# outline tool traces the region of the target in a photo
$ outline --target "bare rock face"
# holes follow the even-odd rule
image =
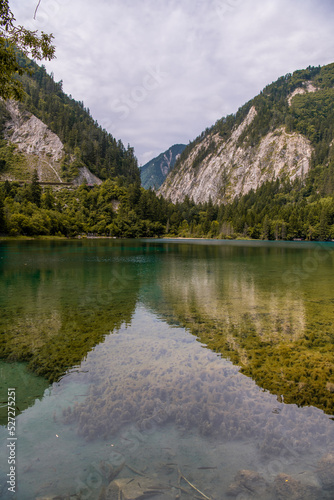
[[[26,111],[15,101],[8,100],[4,103],[11,118],[5,123],[4,134],[4,138],[17,146],[17,150],[25,157],[26,169],[31,172],[35,169],[37,169],[40,181],[62,182],[61,175],[61,161],[64,155],[64,147],[58,136],[54,133],[40,120],[37,117]],[[11,175],[9,175],[9,180],[21,180],[21,178],[11,179]],[[26,178],[27,172],[22,173]]]
[[[49,182],[62,183],[61,172],[61,162],[65,154],[63,144],[59,137],[48,128],[47,125],[35,116],[27,111],[16,101],[8,100],[4,102],[10,118],[5,124],[4,131],[4,138],[17,146],[17,150],[25,157],[26,172],[21,172],[21,177],[17,177],[20,173],[15,176],[5,173],[2,180],[21,180],[30,179],[32,173],[35,169],[38,171],[39,181]],[[86,182],[89,184],[102,184],[101,180],[89,171],[88,167],[82,167],[78,176],[73,183],[77,185]]]
[[[27,112],[23,113],[19,110],[19,106],[17,102],[11,101],[7,101],[6,106],[11,116],[11,121],[6,124],[6,136],[12,143],[17,144],[20,151],[30,154],[41,155],[48,155],[50,160],[58,162],[62,158],[64,151],[64,147],[59,137],[55,134],[40,120],[35,116]]]
[[[164,153],[163,160],[165,161],[161,162],[160,167],[162,174],[166,176],[170,170],[171,168],[172,158],[173,160],[172,150],[170,149]]]
[[[304,82],[302,87],[299,87],[292,92],[288,98],[289,107],[290,105],[291,107],[293,96],[303,94],[311,92],[315,92],[318,90],[311,82],[305,81],[307,82]]]
[[[85,182],[89,185],[98,185],[102,184],[102,180],[100,179],[91,172],[90,171],[87,167],[81,167],[80,170],[78,177],[75,178],[73,182],[75,185],[79,185]]]
[[[201,142],[197,144],[175,174],[169,175],[158,192],[173,202],[182,202],[187,195],[197,203],[206,202],[211,198],[214,203],[220,204],[231,200],[237,195],[244,195],[252,189],[256,189],[264,182],[287,176],[292,180],[297,177],[303,177],[309,171],[312,148],[308,139],[297,133],[288,134],[283,126],[264,136],[257,146],[238,145],[238,140],[243,131],[251,124],[257,113],[254,105],[244,120],[232,133],[230,138],[226,141],[218,134],[208,134]],[[194,167],[194,162],[201,154],[206,149],[213,152],[205,157],[202,162]]]

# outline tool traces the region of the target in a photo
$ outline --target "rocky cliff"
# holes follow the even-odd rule
[[[244,105],[234,114],[221,118],[211,127],[202,132],[195,140],[188,144],[158,192],[166,198],[174,202],[182,202],[187,196],[196,203],[207,202],[211,198],[215,204],[224,204],[230,202],[236,197],[244,196],[251,190],[255,191],[266,182],[281,181],[278,185],[287,185],[285,181],[289,181],[292,188],[309,185],[305,196],[312,191],[314,175],[322,191],[331,194],[334,188],[333,138],[334,134],[334,62],[325,66],[309,67],[281,77],[276,81],[268,85],[256,96]]]
[[[4,138],[8,143],[16,146],[14,154],[18,157],[17,166],[6,168],[0,173],[0,180],[27,180],[31,178],[32,173],[36,168],[40,182],[50,182],[63,183],[61,164],[65,156],[64,146],[59,137],[48,128],[46,124],[25,109],[23,105],[14,101],[9,100],[5,102],[2,101],[1,112],[2,116],[3,128],[2,132]],[[91,173],[86,167],[79,168],[79,175],[72,181],[76,184],[86,181],[91,184],[100,184],[102,181]]]
[[[302,178],[309,171],[312,148],[310,141],[299,133],[287,133],[283,126],[265,135],[256,146],[240,143],[239,139],[243,133],[252,126],[253,121],[257,114],[256,106],[252,106],[243,122],[232,131],[231,137],[227,141],[217,133],[213,132],[206,135],[193,149],[184,162],[180,164],[176,174],[168,176],[158,193],[174,202],[182,202],[187,195],[197,203],[208,201],[210,197],[214,203],[230,201],[237,195],[245,194],[252,189],[254,190],[266,181],[287,176],[292,180],[297,176]],[[202,161],[196,161],[204,153],[209,151]]]

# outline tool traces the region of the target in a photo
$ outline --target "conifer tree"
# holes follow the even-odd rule
[[[5,216],[4,205],[2,197],[0,195],[0,234],[5,234],[6,232],[6,225]]]
[[[32,202],[36,204],[39,207],[41,203],[42,188],[40,186],[38,174],[36,168],[33,173],[32,179],[30,187],[30,191]]]

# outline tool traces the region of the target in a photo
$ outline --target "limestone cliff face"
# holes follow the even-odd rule
[[[299,87],[294,90],[288,98],[289,107],[290,105],[291,107],[293,97],[296,95],[300,95],[311,92],[312,93],[317,91],[318,89],[310,82],[306,82],[308,81],[304,82],[303,83],[302,87]]]
[[[61,163],[65,155],[64,145],[58,136],[49,129],[46,124],[35,116],[24,109],[18,102],[8,100],[3,102],[7,113],[7,119],[4,125],[3,135],[5,139],[17,146],[18,153],[25,159],[24,166],[20,171],[3,172],[0,177],[3,180],[27,180],[31,178],[31,174],[36,168],[40,182],[49,182],[62,183],[61,172]],[[89,184],[101,184],[102,182],[99,178],[92,174],[87,167],[79,168],[79,174],[73,183],[78,185],[85,181]]]
[[[59,137],[55,134],[40,120],[35,116],[25,111],[20,111],[18,103],[13,101],[7,101],[6,105],[12,119],[6,125],[6,134],[8,139],[12,142],[18,145],[18,150],[31,154],[44,155],[48,155],[51,161],[60,161],[64,152],[64,147]]]
[[[257,146],[238,145],[238,139],[248,126],[250,127],[257,113],[253,105],[243,122],[233,130],[230,138],[226,141],[217,133],[208,133],[192,150],[189,155],[176,171],[172,172],[161,187],[158,193],[174,202],[182,202],[187,195],[197,203],[208,201],[210,197],[214,203],[223,203],[231,200],[237,195],[242,195],[253,189],[257,188],[266,181],[284,177],[286,175],[292,180],[296,177],[303,177],[309,170],[312,151],[311,143],[303,136],[297,133],[288,134],[283,126],[263,137]],[[194,161],[206,149],[213,151],[197,164],[194,168]]]
[[[62,182],[61,175],[61,161],[64,155],[64,147],[59,137],[55,134],[40,120],[35,116],[22,109],[18,103],[13,101],[6,101],[5,104],[10,118],[5,124],[4,137],[9,141],[17,145],[17,149],[25,156],[28,170],[37,169],[40,181]]]
[[[89,185],[98,185],[102,184],[102,180],[100,179],[96,176],[86,167],[81,167],[80,170],[79,175],[73,180],[73,184],[78,185],[79,185],[86,182]]]

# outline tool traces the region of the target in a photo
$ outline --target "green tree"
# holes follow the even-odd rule
[[[46,188],[40,199],[42,208],[48,209],[52,209],[54,207],[55,203],[55,198],[50,188]]]
[[[35,59],[46,59],[50,60],[55,57],[55,48],[52,44],[53,35],[46,34],[42,31],[40,35],[35,31],[31,31],[20,25],[15,27],[15,18],[9,7],[8,0],[0,0],[0,96],[5,99],[12,98],[17,99],[21,99],[24,94],[22,83],[15,77],[29,71],[27,67],[22,67],[17,56],[19,50],[26,56],[30,56]]]
[[[267,240],[269,240],[271,235],[270,232],[270,221],[267,215],[266,215],[263,222],[262,235],[262,239]]]
[[[2,234],[6,232],[6,223],[5,216],[4,205],[2,197],[0,195],[0,234]]]
[[[41,203],[42,188],[41,188],[38,175],[37,170],[34,170],[30,187],[30,193],[32,202],[36,204],[39,207]]]

